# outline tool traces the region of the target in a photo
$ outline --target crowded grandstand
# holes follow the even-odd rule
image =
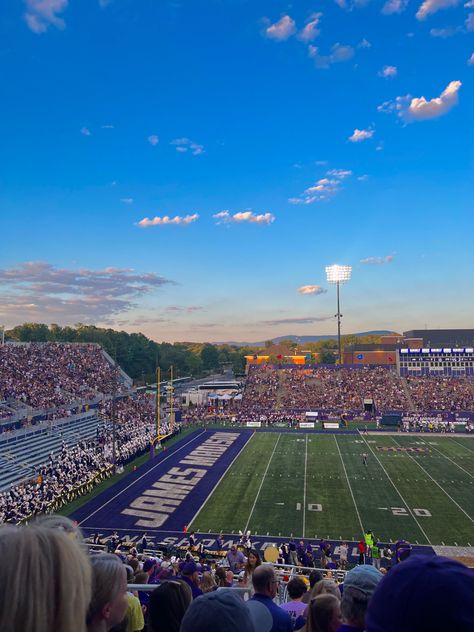
[[[366,528],[359,540],[310,536],[303,524],[303,538],[247,529],[260,504],[268,528],[286,530],[286,523],[275,517],[285,503],[264,502],[261,490],[266,478],[281,470],[288,450],[303,440],[306,457],[324,459],[325,444],[316,442],[324,419],[333,419],[347,436],[334,437],[343,467],[350,467],[348,442],[359,441],[362,471],[381,458],[374,450],[397,450],[411,460],[416,452],[444,455],[439,447],[418,440],[416,448],[398,438],[393,447],[378,439],[376,449],[367,433],[391,431],[415,437],[441,431],[461,440],[473,430],[473,383],[469,377],[406,376],[387,366],[249,365],[243,387],[236,383],[234,394],[214,394],[218,381],[199,404],[181,407],[182,396],[173,397],[172,385],[159,396],[149,388],[138,389],[100,346],[91,344],[6,344],[0,348],[1,462],[0,522],[6,523],[0,541],[5,557],[8,546],[35,551],[35,566],[53,582],[61,581],[75,594],[73,623],[65,610],[48,608],[44,630],[118,630],[210,630],[215,617],[250,632],[286,630],[409,630],[410,621],[400,612],[395,623],[384,607],[392,593],[392,581],[409,592],[420,577],[428,576],[441,588],[454,581],[465,603],[474,597],[474,576],[463,564],[435,554],[450,551],[465,562],[460,548],[420,546],[415,538],[426,534],[424,526],[412,540],[390,539],[384,525],[379,536]],[[279,430],[256,452],[267,464],[246,525],[243,499],[237,521],[243,528],[225,531],[215,517],[226,514],[219,496],[212,505],[214,479],[231,475],[234,461],[249,451],[257,429],[263,442],[266,431]],[[113,480],[140,456],[142,473],[129,481],[127,477],[96,497],[90,493],[109,479]],[[449,629],[471,630],[474,616],[468,609],[452,608]],[[60,509],[89,496],[91,500],[73,514],[76,522],[54,515]],[[461,445],[465,460],[453,462],[471,478],[471,447]],[[431,511],[407,507],[397,513],[413,516],[416,523]],[[308,504],[307,528],[323,508],[318,502]],[[62,564],[67,558],[79,571],[66,581]],[[144,490],[129,498],[127,490],[143,478]],[[398,415],[397,427],[383,427],[384,415]],[[280,465],[269,467],[279,443],[286,446],[280,455]],[[41,550],[57,551],[48,565]],[[214,528],[189,530],[208,520]],[[59,594],[47,593],[50,605],[60,600]],[[469,539],[469,525],[456,537]],[[229,483],[222,493],[232,503]],[[350,491],[359,499],[355,483],[349,484]],[[349,419],[359,430],[345,430]],[[186,497],[186,512],[180,506]],[[434,544],[433,534],[425,542]],[[467,509],[460,508],[472,522]]]

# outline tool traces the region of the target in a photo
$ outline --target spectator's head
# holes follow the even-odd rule
[[[438,556],[414,557],[390,570],[378,587],[370,603],[366,619],[366,632],[416,632],[444,632],[449,629],[458,632],[471,632],[474,628],[474,572],[456,561]]]
[[[308,608],[308,615],[306,628],[306,632],[337,632],[341,624],[341,615],[340,600],[332,594],[322,594],[312,598]]]
[[[179,632],[183,617],[192,602],[192,591],[188,584],[182,580],[176,579],[172,579],[164,582],[151,592],[148,610],[150,632],[157,632],[164,629],[168,632]]]
[[[199,583],[199,575],[197,565],[194,560],[185,563],[182,570],[182,575],[186,577],[194,583],[197,584]]]
[[[138,572],[134,577],[133,583],[138,584],[147,584],[149,581],[149,577],[148,573],[146,573],[142,571],[143,572]]]
[[[294,577],[288,582],[287,589],[290,599],[294,600],[301,599],[306,592],[307,588],[305,583],[303,579],[299,577]]]
[[[317,570],[314,570],[310,572],[309,579],[310,588],[313,588],[316,583],[323,579],[323,575],[321,571]]]
[[[180,632],[268,632],[272,625],[272,617],[264,605],[254,601],[245,602],[231,590],[221,590],[208,593],[194,600],[185,615],[182,621]]]
[[[217,567],[215,573],[215,578],[217,582],[218,586],[224,587],[226,584],[226,571],[221,567]]]
[[[127,597],[127,586],[126,571],[123,564],[117,556],[105,553],[101,553],[91,557],[93,581],[92,597],[87,617],[89,632],[99,632],[106,631],[119,624],[125,616],[128,604]]]
[[[234,574],[232,571],[228,570],[227,570],[225,574],[225,579],[228,584],[232,585],[234,578]]]
[[[274,568],[269,565],[262,565],[256,568],[252,576],[252,581],[255,593],[267,596],[273,599],[276,595],[278,582]]]
[[[252,548],[248,554],[247,559],[246,570],[253,570],[257,567],[261,565],[261,559],[259,554],[257,550],[253,549]]]
[[[312,590],[311,594],[311,598],[324,594],[331,594],[335,596],[341,601],[341,593],[339,588],[335,581],[331,579],[322,579],[316,583]]]
[[[75,541],[62,531],[38,525],[26,527],[4,526],[0,528],[0,586],[0,630],[21,630],[25,632],[49,632],[56,630],[63,632],[86,632],[86,616],[91,594],[91,570],[88,558]]]
[[[157,567],[156,561],[152,558],[149,558],[144,561],[143,566],[143,572],[145,572],[150,576],[154,575],[156,573]]]
[[[349,625],[364,628],[365,624],[365,616],[370,599],[383,575],[374,567],[370,565],[359,565],[347,573],[344,583],[341,605],[341,609],[343,621]]]
[[[217,585],[211,573],[209,572],[204,572],[201,579],[200,584],[200,589],[201,589],[203,593],[211,592],[215,589]]]
[[[78,525],[68,518],[64,516],[53,514],[44,514],[35,519],[35,523],[48,528],[52,528],[60,530],[66,533],[70,537],[76,539],[79,543],[83,543],[83,535]]]

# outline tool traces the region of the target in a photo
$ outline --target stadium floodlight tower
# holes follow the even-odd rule
[[[341,346],[341,321],[342,315],[340,309],[340,285],[350,280],[351,276],[352,268],[351,266],[347,266],[334,264],[325,268],[328,282],[336,285],[337,291],[337,314],[334,316],[337,318],[338,330],[338,360],[339,364],[342,364]]]

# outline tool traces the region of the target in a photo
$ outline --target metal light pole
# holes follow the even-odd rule
[[[340,285],[350,280],[351,276],[352,268],[351,266],[343,266],[335,264],[331,266],[326,266],[326,274],[328,282],[336,285],[337,293],[337,314],[334,316],[337,318],[338,332],[338,363],[342,365],[341,340],[341,321],[342,315],[340,309]]]

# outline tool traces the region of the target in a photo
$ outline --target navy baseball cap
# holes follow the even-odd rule
[[[185,563],[182,569],[182,573],[186,575],[191,575],[198,570],[197,564],[193,561],[190,561]]]
[[[435,556],[415,556],[391,569],[380,583],[369,604],[366,617],[366,632],[442,632],[451,631],[460,632],[472,632],[474,628],[474,571],[460,563],[445,557]]]

